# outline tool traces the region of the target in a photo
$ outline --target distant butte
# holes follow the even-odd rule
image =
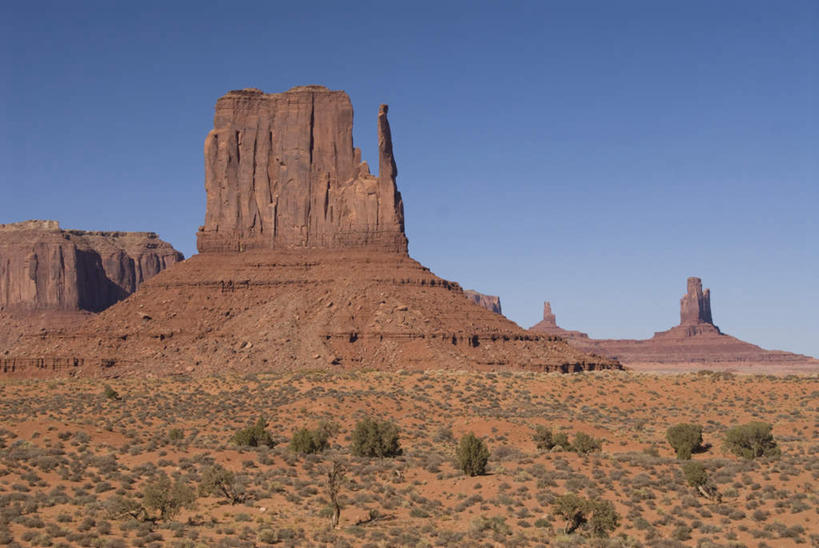
[[[472,302],[490,311],[498,314],[502,314],[502,310],[500,297],[496,296],[483,294],[474,290],[464,290],[464,295]]]
[[[753,366],[767,367],[769,373],[778,370],[799,371],[804,367],[815,369],[819,366],[819,361],[811,357],[777,350],[767,350],[722,333],[713,322],[709,289],[703,291],[701,278],[693,277],[687,279],[687,291],[680,301],[680,324],[666,331],[658,332],[650,339],[644,340],[612,339],[591,339],[584,333],[564,330],[557,326],[547,302],[544,313],[544,319],[529,330],[562,337],[573,346],[581,350],[607,356],[621,361],[625,366],[636,369],[663,371],[716,368],[741,370]]]
[[[274,95],[251,89],[230,92],[216,102],[214,128],[205,139],[206,220],[196,235],[199,254],[153,277],[127,299],[71,329],[52,330],[27,339],[0,356],[6,375],[59,374],[96,376],[158,374],[210,374],[228,371],[255,372],[268,370],[377,368],[390,370],[439,368],[492,370],[519,369],[563,372],[621,368],[618,361],[585,353],[556,338],[524,330],[501,315],[471,304],[458,284],[440,278],[409,257],[387,106],[377,109],[379,175],[373,175],[352,140],[353,111],[348,94],[318,86],[302,86]]]

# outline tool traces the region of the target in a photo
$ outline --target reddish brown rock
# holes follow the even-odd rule
[[[687,291],[680,301],[680,324],[666,331],[656,333],[651,339],[643,340],[615,339],[592,339],[585,335],[580,337],[555,327],[550,327],[542,322],[531,328],[534,332],[541,332],[564,337],[572,346],[584,351],[607,356],[620,361],[630,368],[658,371],[684,371],[701,368],[727,369],[743,371],[749,368],[768,373],[781,369],[790,372],[802,371],[815,372],[819,369],[819,360],[807,356],[776,350],[767,350],[722,333],[713,323],[710,302],[710,290],[702,291],[702,281],[698,278],[692,277],[687,280]]]
[[[448,368],[519,369],[562,372],[620,368],[616,360],[586,354],[551,336],[527,332],[502,316],[469,303],[459,284],[439,278],[408,256],[400,195],[395,186],[396,170],[386,106],[379,109],[379,177],[373,177],[352,146],[352,110],[346,94],[308,85],[282,94],[264,94],[256,89],[229,93],[217,102],[215,127],[206,140],[207,216],[197,240],[201,253],[147,281],[133,296],[73,328],[53,329],[21,341],[0,359],[0,368],[8,374],[70,374],[97,375],[248,372],[275,369],[355,368],[406,369]]]
[[[377,120],[379,156],[379,176],[373,176],[352,143],[353,109],[347,93],[318,86],[301,86],[283,93],[269,94],[253,89],[230,92],[217,101],[213,128],[205,140],[205,185],[207,196],[205,223],[197,234],[199,252],[234,252],[257,248],[268,249],[322,248],[326,249],[365,248],[406,253],[403,206],[395,181],[397,175],[386,105],[380,107]]]
[[[529,330],[549,335],[561,337],[565,339],[576,338],[588,338],[588,335],[579,331],[574,331],[566,330],[557,326],[556,320],[556,316],[552,311],[551,305],[549,301],[545,301],[543,309],[543,319],[539,322],[530,328]]]
[[[93,232],[61,229],[56,221],[27,221],[19,223],[0,225],[0,311],[60,310],[65,311],[83,310],[98,312],[133,293],[141,284],[172,264],[182,260],[183,256],[154,233],[144,232]]]
[[[464,290],[464,295],[472,302],[488,310],[498,314],[502,314],[501,302],[499,296],[486,295],[473,290]]]

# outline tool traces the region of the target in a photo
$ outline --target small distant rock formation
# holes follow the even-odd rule
[[[543,308],[543,319],[529,329],[532,331],[539,332],[554,336],[558,336],[566,339],[575,338],[588,338],[588,335],[579,331],[566,330],[557,326],[556,320],[556,316],[552,311],[551,305],[549,301],[545,301]]]
[[[199,252],[239,252],[251,249],[368,248],[407,253],[402,198],[396,186],[397,169],[393,154],[387,104],[380,106],[377,119],[379,164],[379,176],[372,175],[366,162],[361,162],[361,151],[353,146],[353,107],[344,91],[332,91],[322,86],[299,86],[283,93],[267,94],[255,89],[231,91],[217,101],[213,129],[205,140],[205,187],[207,195],[205,222],[197,234]]]
[[[0,224],[0,311],[27,311],[50,310],[99,312],[133,293],[141,284],[172,264],[184,259],[183,255],[152,232],[97,232],[61,229],[57,220],[31,220],[17,223]]]
[[[502,315],[501,303],[499,296],[486,295],[474,290],[464,290],[463,293],[469,300],[480,306],[488,310]]]
[[[785,368],[819,367],[819,360],[807,356],[781,351],[764,349],[722,333],[713,322],[709,289],[703,291],[701,278],[691,277],[687,279],[687,291],[680,301],[680,324],[666,331],[656,332],[651,339],[643,340],[613,339],[592,339],[585,335],[579,337],[556,326],[548,302],[544,308],[544,320],[531,328],[532,331],[547,333],[562,336],[573,346],[581,350],[606,356],[620,361],[628,367],[667,371],[716,368],[741,370],[745,366],[769,366]]]

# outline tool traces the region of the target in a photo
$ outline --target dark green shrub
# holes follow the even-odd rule
[[[772,425],[764,422],[751,422],[746,424],[733,427],[726,432],[725,439],[725,446],[732,454],[748,459],[753,459],[758,457],[767,456],[769,457],[778,456],[782,453],[772,435]]]
[[[204,469],[199,485],[199,494],[203,496],[209,496],[215,493],[223,496],[229,500],[233,505],[245,501],[245,497],[244,486],[238,482],[234,473],[226,469],[220,465],[217,464]]]
[[[312,430],[305,428],[301,428],[294,431],[290,445],[291,449],[295,452],[305,454],[311,454],[323,451],[329,447],[328,434],[320,429]]]
[[[694,487],[697,493],[709,499],[720,501],[721,497],[717,489],[712,483],[709,478],[705,467],[700,463],[696,461],[687,461],[683,463],[682,468],[685,479],[690,486]]]
[[[535,426],[535,431],[532,437],[535,442],[538,449],[544,451],[552,450],[554,448],[559,448],[566,449],[570,446],[567,434],[559,432],[554,432],[549,428],[542,425]]]
[[[143,491],[143,502],[146,508],[150,510],[158,510],[160,513],[160,519],[165,520],[173,518],[184,507],[191,507],[196,498],[195,492],[191,488],[181,481],[177,481],[172,483],[170,478],[166,475],[162,474],[146,485]]]
[[[352,452],[355,456],[364,457],[377,457],[382,458],[399,456],[402,452],[400,446],[398,429],[396,425],[388,421],[380,421],[369,418],[365,418],[357,423],[352,434]]]
[[[570,534],[582,525],[586,523],[589,510],[589,500],[572,493],[559,496],[552,503],[553,509],[553,513],[565,520],[564,531],[565,534]]]
[[[591,506],[592,512],[588,524],[589,530],[593,536],[602,537],[607,537],[609,533],[615,530],[619,524],[619,516],[616,512],[613,503],[605,500],[591,500]]]
[[[582,527],[594,536],[605,537],[619,525],[619,516],[616,512],[614,506],[611,502],[603,500],[592,500],[583,498],[573,493],[569,493],[558,497],[552,503],[554,514],[565,519],[564,534],[570,534]]]
[[[240,446],[253,446],[251,447],[264,446],[273,447],[275,443],[271,435],[266,429],[267,423],[263,417],[260,417],[254,425],[236,432],[232,438],[233,443]]]
[[[701,448],[703,440],[702,437],[702,427],[699,425],[685,423],[681,423],[668,428],[666,437],[669,443],[675,451],[678,459],[686,460],[690,459],[693,452]]]
[[[486,467],[490,454],[488,449],[483,441],[472,433],[468,433],[461,438],[456,454],[458,468],[470,476],[484,475]]]
[[[695,461],[684,462],[682,467],[685,478],[689,485],[695,487],[703,486],[708,483],[708,476],[704,466],[700,463]]]
[[[600,450],[602,446],[602,441],[582,432],[578,432],[575,436],[573,443],[571,445],[571,449],[580,454],[586,454]]]
[[[117,400],[122,399],[118,392],[109,385],[106,384],[104,387],[104,397],[108,399]]]

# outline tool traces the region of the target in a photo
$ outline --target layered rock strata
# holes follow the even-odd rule
[[[193,257],[145,283],[137,293],[76,328],[50,331],[17,348],[2,365],[10,372],[38,371],[87,375],[158,374],[176,373],[211,374],[231,370],[247,372],[275,369],[343,369],[369,367],[384,369],[519,369],[568,372],[620,367],[615,361],[573,349],[559,338],[528,332],[502,316],[470,303],[457,283],[441,279],[404,254],[356,250],[272,251],[255,250],[236,254],[203,253]],[[66,366],[74,358],[80,360],[76,366]]]
[[[490,311],[498,314],[502,314],[502,308],[499,296],[486,295],[474,290],[464,290],[464,295],[472,302]]]
[[[19,223],[0,225],[0,311],[25,311],[48,310],[73,311],[82,310],[96,312],[103,310],[134,292],[141,284],[169,266],[184,259],[183,255],[152,232],[94,232],[74,230],[62,230],[57,221],[26,221]]]
[[[203,252],[232,252],[253,249],[290,249],[307,248],[346,249],[357,247],[406,253],[403,204],[395,182],[397,172],[386,105],[380,107],[377,120],[379,164],[379,176],[372,175],[359,150],[354,148],[352,135],[353,111],[349,97],[342,91],[333,91],[321,86],[301,86],[279,94],[267,94],[255,89],[232,91],[218,100],[215,108],[214,127],[205,140],[205,185],[207,196],[205,223],[198,232],[198,251]]]

